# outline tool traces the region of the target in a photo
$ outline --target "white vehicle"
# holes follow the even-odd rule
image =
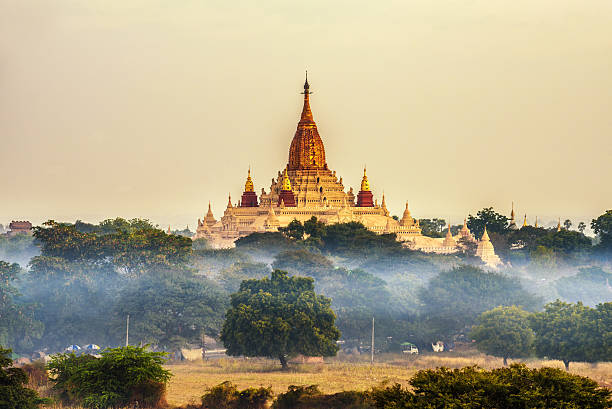
[[[418,348],[414,344],[406,342],[401,344],[403,348],[402,352],[404,353],[402,354],[418,354],[419,352]]]

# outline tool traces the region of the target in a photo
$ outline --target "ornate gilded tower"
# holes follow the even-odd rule
[[[364,172],[361,184],[361,187],[357,197],[357,207],[374,207],[373,195],[370,189],[369,182],[366,173],[366,169],[364,166]]]
[[[289,155],[288,170],[292,171],[297,170],[322,170],[327,169],[324,146],[314,121],[309,102],[309,96],[311,93],[309,90],[309,85],[306,74],[306,80],[304,86],[304,100],[301,118],[298,124],[296,132],[291,143]]]
[[[257,195],[254,190],[254,186],[249,169],[244,191],[241,198],[240,207],[258,207],[258,200]]]
[[[286,169],[283,173],[283,177],[281,190],[278,199],[278,205],[288,207],[295,207],[296,205],[295,201],[295,197],[292,190],[290,180],[287,175]]]
[[[354,206],[355,199],[352,189],[346,192],[341,178],[336,176],[336,172],[329,169],[326,160],[324,145],[317,129],[309,103],[310,86],[306,77],[303,94],[303,107],[296,131],[290,145],[288,162],[286,168],[273,179],[270,188],[270,193],[262,193],[259,198],[260,206],[267,207],[270,203],[281,204],[280,196],[283,189],[285,171],[291,183],[295,206],[302,207],[341,208],[345,200],[350,206]],[[284,200],[285,206],[289,206],[288,200]]]

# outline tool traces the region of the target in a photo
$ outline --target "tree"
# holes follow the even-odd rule
[[[611,335],[610,327],[603,329],[612,324],[610,317],[605,316],[610,307],[602,304],[602,317],[598,317],[596,310],[585,306],[580,302],[574,304],[566,303],[559,300],[545,305],[544,311],[536,313],[530,317],[531,325],[536,335],[534,346],[536,353],[539,357],[547,357],[562,360],[567,371],[571,361],[578,361],[595,362],[605,357],[605,352],[612,352],[609,339]],[[603,319],[606,326],[598,326],[597,319]],[[609,354],[606,359],[611,359]]]
[[[444,237],[442,231],[447,222],[443,219],[433,218],[435,219],[419,219],[419,224],[421,231],[424,236],[435,237],[437,238]]]
[[[558,231],[551,231],[544,235],[537,238],[535,242],[536,246],[544,246],[551,249],[561,257],[565,258],[569,258],[578,253],[588,251],[591,249],[592,245],[591,239],[579,232],[567,230],[562,230]]]
[[[172,374],[162,366],[165,362],[166,353],[160,352],[149,352],[146,347],[125,346],[127,347],[108,349],[102,351],[99,358],[89,355],[77,356],[73,353],[69,353],[53,355],[48,366],[53,384],[53,390],[57,393],[64,404],[75,404],[97,409],[130,406],[157,407],[162,399],[166,385]]]
[[[19,293],[14,284],[23,273],[19,265],[15,263],[11,264],[0,260],[0,345],[10,346],[16,349],[23,350],[29,349],[32,345],[34,339],[38,339],[42,334],[43,327],[41,322],[37,321],[34,317],[34,306],[18,302]]]
[[[563,223],[564,228],[567,230],[569,230],[573,224],[571,220],[570,219],[566,219]]]
[[[304,222],[304,233],[312,237],[322,238],[325,234],[326,230],[326,224],[318,220],[313,215],[310,219]]]
[[[226,315],[226,320],[223,326],[221,337],[229,355],[238,356],[261,356],[278,358],[283,368],[287,368],[287,358],[299,354],[310,356],[334,356],[338,349],[335,342],[341,335],[334,325],[335,315],[330,306],[331,302],[328,298],[315,294],[313,278],[304,277],[289,277],[287,272],[275,270],[270,277],[259,280],[246,280],[241,283],[240,290],[231,296],[231,306]]]
[[[580,221],[577,228],[580,233],[584,234],[584,230],[586,229],[586,225],[585,223],[581,221],[581,223]]]
[[[600,215],[597,219],[593,219],[591,223],[591,227],[595,234],[598,235],[599,241],[597,247],[600,251],[607,252],[612,252],[612,210],[607,210],[604,214]]]
[[[126,278],[118,274],[111,263],[96,263],[84,261],[69,261],[60,257],[37,256],[32,260],[25,285],[23,287],[25,301],[37,304],[35,318],[44,324],[44,331],[41,341],[34,343],[36,347],[47,347],[53,350],[61,350],[71,344],[87,344],[93,342],[103,345],[113,341],[108,331],[109,321],[109,310],[114,303],[119,289],[126,283]]]
[[[476,319],[482,312],[490,310],[498,306],[521,306],[531,311],[541,304],[538,298],[525,291],[519,281],[499,273],[487,272],[473,266],[460,266],[448,271],[443,272],[429,282],[427,286],[419,290],[418,295],[422,306],[421,315],[425,325],[432,338],[442,338],[442,340],[450,340],[452,336],[463,331],[474,323]]]
[[[113,327],[121,330],[116,335],[116,339],[122,339],[125,317],[130,314],[130,339],[152,344],[161,349],[176,351],[190,343],[200,343],[202,333],[216,337],[221,329],[224,313],[228,305],[226,293],[211,282],[203,278],[193,276],[187,272],[168,271],[151,274],[132,283],[122,290],[113,310],[115,322]]]
[[[305,230],[303,225],[297,219],[293,219],[286,227],[279,227],[279,231],[283,232],[286,236],[294,240],[302,240],[304,235]]]
[[[488,232],[498,233],[502,234],[508,232],[508,227],[509,219],[505,216],[494,211],[492,207],[488,207],[478,211],[476,217],[475,217],[470,214],[468,217],[467,226],[476,237],[481,237],[484,232],[484,228],[486,227]]]
[[[507,358],[521,358],[529,355],[533,346],[534,336],[533,331],[529,325],[529,313],[521,308],[514,306],[507,307],[499,307],[481,314],[478,320],[478,325],[473,328],[470,337],[475,340],[477,349],[485,353],[503,358],[503,364],[507,367]]]
[[[23,369],[14,367],[10,357],[11,349],[5,349],[0,346],[0,407],[4,409],[38,409],[41,404],[50,403],[47,399],[43,399],[38,396],[37,392],[24,386],[28,383],[28,377],[26,373]]]
[[[41,245],[41,255],[48,257],[58,257],[70,262],[88,262],[96,266],[111,263],[119,270],[128,275],[137,276],[143,274],[150,268],[183,264],[187,261],[191,250],[191,240],[187,237],[168,235],[161,230],[151,227],[150,223],[145,220],[135,219],[128,221],[119,218],[112,220],[105,220],[93,231],[89,228],[84,232],[78,230],[75,225],[60,223],[51,220],[38,227],[34,227],[34,235]]]

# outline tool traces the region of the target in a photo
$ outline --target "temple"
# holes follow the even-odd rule
[[[303,107],[296,131],[290,144],[288,162],[272,179],[268,190],[261,188],[261,193],[257,195],[254,181],[249,168],[241,200],[233,204],[230,197],[221,219],[217,221],[214,217],[209,203],[208,211],[203,220],[199,219],[194,239],[203,238],[209,241],[212,246],[220,248],[233,246],[235,240],[255,232],[273,232],[295,220],[303,222],[313,217],[327,224],[357,221],[376,234],[393,233],[407,247],[417,250],[440,253],[453,253],[460,250],[462,238],[476,242],[466,224],[455,238],[449,229],[445,238],[440,239],[423,236],[418,221],[411,216],[407,203],[401,219],[397,220],[391,217],[387,208],[384,193],[380,206],[374,198],[365,167],[359,191],[356,196],[352,188],[346,190],[342,178],[338,178],[335,171],[330,169],[327,162],[324,145],[316,125],[310,105],[310,86],[306,77],[303,94]]]

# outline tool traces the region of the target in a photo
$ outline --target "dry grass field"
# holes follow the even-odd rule
[[[371,367],[367,356],[357,357],[338,357],[326,360],[325,364],[312,364],[292,365],[288,371],[281,371],[278,361],[262,359],[240,359],[228,358],[167,365],[167,367],[174,375],[169,384],[167,396],[168,403],[173,406],[178,406],[193,402],[198,402],[201,395],[210,387],[225,381],[232,381],[240,390],[248,387],[271,386],[274,393],[285,392],[289,385],[318,385],[321,391],[328,393],[346,390],[364,390],[384,382],[399,383],[406,385],[410,377],[418,370],[443,366],[453,368],[476,365],[486,369],[496,368],[502,365],[501,359],[481,354],[465,354],[461,356],[450,353],[444,353],[437,355],[426,355],[406,357],[399,354],[392,354],[376,356],[376,363]],[[583,363],[571,363],[570,372],[590,377],[601,385],[612,389],[612,363],[587,364]],[[561,361],[524,360],[529,367],[549,366],[564,369]]]

